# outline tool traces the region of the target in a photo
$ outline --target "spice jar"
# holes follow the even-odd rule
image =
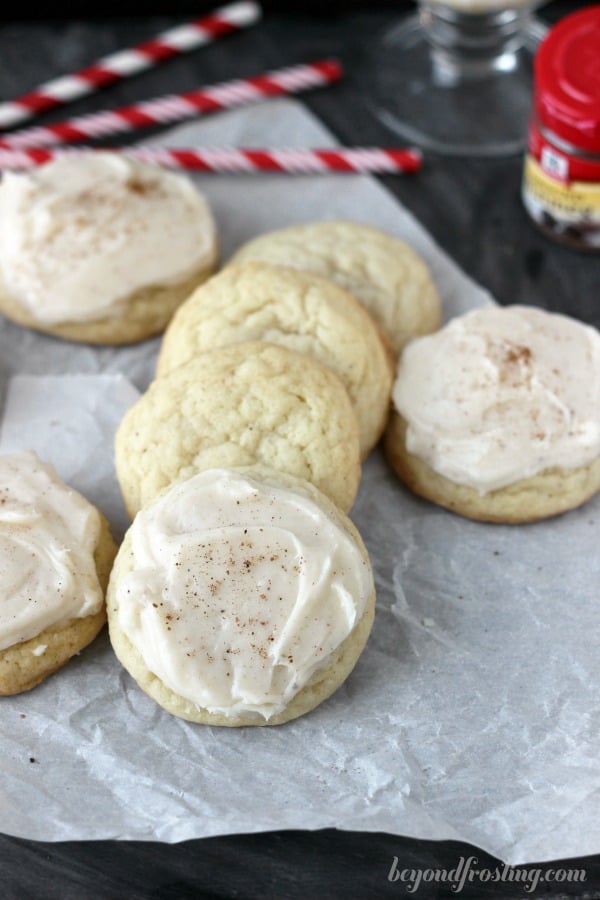
[[[600,252],[600,4],[566,16],[550,30],[537,51],[534,66],[534,99],[522,185],[522,197],[525,207],[533,220],[547,235],[579,249]]]

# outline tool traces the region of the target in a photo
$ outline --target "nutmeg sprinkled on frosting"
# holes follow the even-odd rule
[[[373,589],[371,568],[351,536],[329,518],[311,497],[232,470],[212,469],[176,485],[137,515],[131,529],[131,570],[118,581],[115,596],[119,627],[140,653],[146,665],[170,690],[209,711],[232,716],[246,711],[260,713],[267,720],[281,711],[341,644],[364,613]]]
[[[5,173],[0,186],[0,274],[11,293],[42,323],[81,322],[119,314],[121,301],[144,286],[176,284],[191,276],[196,269],[211,263],[215,255],[215,226],[207,203],[188,178],[107,152],[60,158],[29,173]]]
[[[435,334],[414,340],[405,350],[399,364],[393,395],[394,406],[407,422],[406,447],[441,475],[485,493],[553,468],[569,469],[587,465],[600,455],[600,335],[597,330],[568,317],[522,306],[502,308],[489,306],[456,318]]]

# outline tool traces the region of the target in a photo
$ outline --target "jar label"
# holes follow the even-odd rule
[[[563,183],[578,182],[600,185],[600,155],[592,155],[579,153],[574,147],[570,152],[557,146],[543,134],[537,122],[534,118],[530,123],[528,138],[528,155],[537,161],[544,172],[551,178]]]
[[[559,220],[577,222],[583,221],[600,224],[600,183],[587,181],[567,180],[567,176],[563,173],[561,159],[551,158],[542,150],[541,163],[528,154],[525,161],[523,190],[529,202],[540,207],[540,211],[549,213]]]

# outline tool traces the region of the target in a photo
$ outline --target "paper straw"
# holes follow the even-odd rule
[[[34,168],[61,157],[96,152],[112,152],[164,167],[211,173],[250,174],[265,172],[275,172],[296,174],[361,173],[394,174],[416,172],[421,168],[422,158],[419,151],[409,148],[378,148],[368,147],[295,149],[291,148],[232,148],[204,147],[182,148],[130,147],[101,151],[88,148],[0,150],[0,170],[21,170]]]
[[[250,78],[228,81],[191,92],[160,97],[134,105],[87,115],[44,126],[32,127],[5,135],[0,140],[0,148],[22,149],[29,147],[41,147],[72,143],[82,143],[150,126],[166,124],[216,111],[248,104],[269,97],[296,93],[332,83],[341,77],[341,67],[335,60],[322,60],[316,62],[275,70]]]
[[[34,90],[11,101],[0,103],[0,128],[6,129],[25,121],[47,110],[65,104],[152,67],[158,63],[189,51],[254,23],[260,18],[261,12],[257,3],[244,0],[218,9],[207,16],[164,32],[147,42],[105,57],[83,70],[46,82]]]

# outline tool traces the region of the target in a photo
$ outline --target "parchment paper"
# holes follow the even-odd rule
[[[112,838],[174,841],[217,834],[282,829],[334,827],[471,842],[512,863],[590,854],[600,851],[600,655],[598,651],[598,614],[600,498],[561,518],[520,528],[471,523],[408,495],[377,451],[365,465],[360,493],[352,515],[370,551],[377,582],[377,615],[372,637],[352,676],[334,697],[308,716],[281,727],[234,730],[194,726],[169,716],[144,695],[120,666],[103,636],[59,673],[32,692],[1,701],[0,726],[3,777],[0,786],[0,830],[41,841]],[[112,434],[124,410],[152,376],[158,340],[125,349],[94,349],[53,340],[2,321],[0,339],[3,383],[17,372],[41,377],[12,380],[7,394],[1,448],[35,447],[58,466],[59,472],[106,511],[118,535],[126,525],[113,475]],[[216,211],[225,259],[241,242],[265,230],[304,220],[347,217],[369,222],[408,240],[429,261],[442,293],[445,318],[491,299],[463,275],[398,203],[369,177],[204,176],[196,179]],[[283,99],[181,128],[169,135],[170,144],[328,144],[332,138],[298,103]]]

